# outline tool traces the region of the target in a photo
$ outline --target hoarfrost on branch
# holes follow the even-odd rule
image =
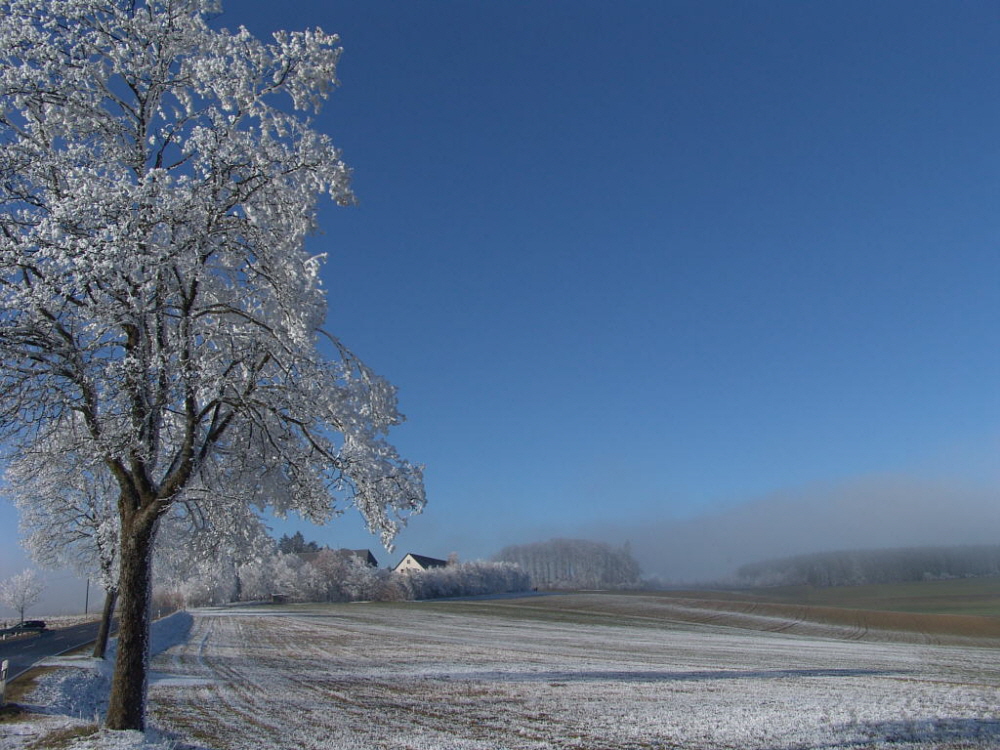
[[[6,0],[0,3],[0,423],[21,476],[49,472],[49,464],[32,459],[54,439],[105,468],[117,486],[122,629],[108,724],[116,728],[141,728],[144,689],[150,554],[161,517],[179,503],[196,513],[227,506],[297,512],[320,523],[353,504],[371,528],[388,545],[404,520],[425,503],[421,469],[401,458],[385,436],[400,420],[394,389],[322,328],[327,306],[317,269],[324,258],[304,251],[304,238],[314,228],[316,197],[324,193],[341,205],[352,203],[348,169],[328,137],[312,129],[307,112],[318,110],[336,83],[337,37],[319,30],[278,34],[267,44],[245,30],[215,30],[207,20],[218,4],[202,0]]]

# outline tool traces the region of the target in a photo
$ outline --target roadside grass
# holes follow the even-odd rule
[[[75,744],[76,740],[90,737],[99,733],[100,729],[96,723],[90,723],[82,725],[53,730],[46,733],[26,746],[27,750],[59,750],[65,748],[72,748]]]
[[[36,716],[24,704],[27,698],[35,689],[39,680],[47,674],[58,671],[61,667],[35,666],[19,675],[7,683],[4,695],[4,703],[0,708],[0,724],[30,721]],[[75,655],[89,652],[92,647],[92,643],[66,653],[69,655]],[[42,745],[38,747],[48,747],[48,745]]]
[[[38,680],[46,674],[57,671],[58,667],[35,667],[23,673],[13,680],[7,683],[4,697],[6,702],[0,711],[0,723],[9,723],[23,720],[30,714],[22,704],[27,696],[35,689]]]

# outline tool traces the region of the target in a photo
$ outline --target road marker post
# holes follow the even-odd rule
[[[4,659],[0,665],[0,708],[5,704],[5,693],[9,664],[9,660]]]

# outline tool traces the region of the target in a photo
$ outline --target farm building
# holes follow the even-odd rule
[[[424,571],[433,568],[439,568],[448,566],[448,561],[415,554],[409,553],[391,570],[399,572]]]
[[[370,550],[366,549],[360,549],[354,550],[345,548],[333,550],[325,548],[317,551],[301,552],[297,553],[299,558],[304,562],[315,563],[323,555],[332,553],[336,558],[344,560],[355,560],[373,568],[378,568],[378,562]]]
[[[355,550],[347,549],[339,549],[334,552],[339,556],[349,559],[353,558],[361,562],[370,567],[377,568],[379,563],[370,550],[366,549],[359,549]]]

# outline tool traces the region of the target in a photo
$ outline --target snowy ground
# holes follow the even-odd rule
[[[405,604],[287,608],[254,607],[194,612],[186,639],[155,657],[150,706],[151,724],[158,729],[144,747],[192,747],[231,750],[266,748],[405,748],[414,750],[527,748],[726,748],[781,750],[796,748],[1000,748],[1000,666],[995,648],[856,641],[665,621],[619,624],[560,616],[539,617],[501,608]],[[80,748],[136,747],[141,738],[104,735],[72,746]]]
[[[0,724],[0,750],[56,746],[77,748],[81,750],[175,750],[178,744],[173,738],[163,737],[155,730],[143,735],[137,732],[102,733],[81,739],[70,745],[64,737],[80,731],[88,731],[99,724],[106,707],[116,641],[111,639],[108,650],[109,660],[97,660],[85,655],[58,656],[44,660],[40,665],[49,669],[27,701],[25,706],[35,713],[26,718]],[[187,612],[178,612],[153,623],[151,638],[151,653],[156,656],[187,640],[194,619]],[[151,680],[154,684],[159,675],[154,674]]]

